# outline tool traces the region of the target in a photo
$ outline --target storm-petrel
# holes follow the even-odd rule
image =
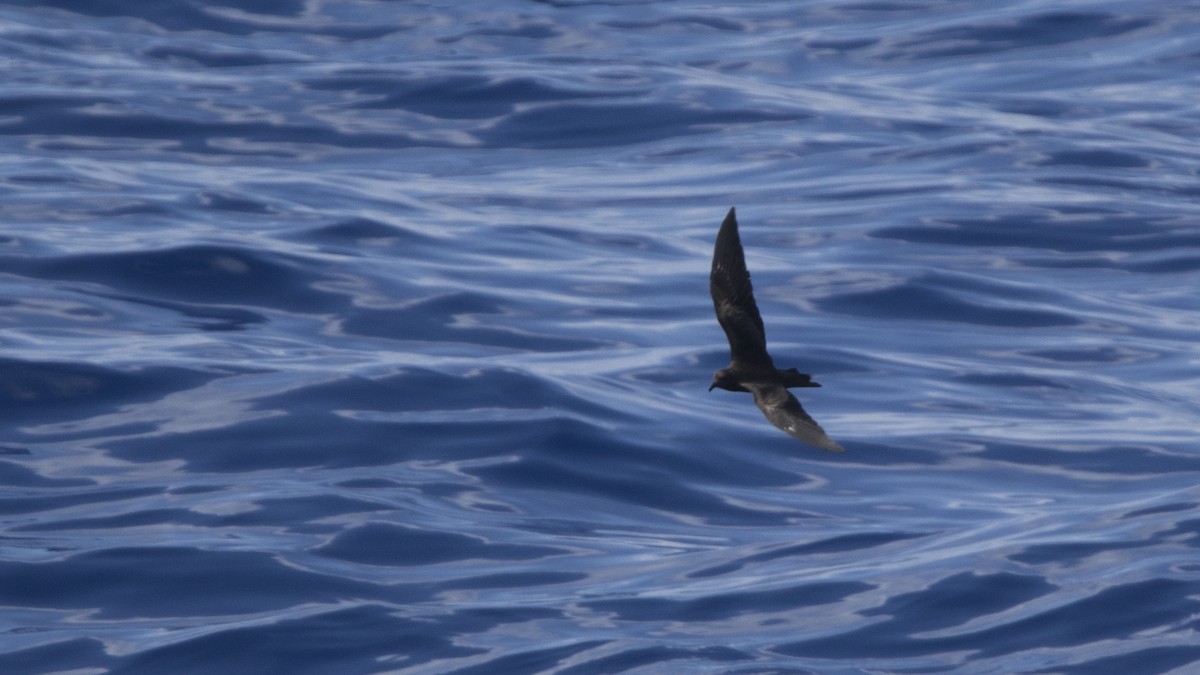
[[[830,438],[818,424],[806,413],[797,399],[787,389],[791,387],[820,387],[808,374],[799,373],[796,369],[777,369],[767,351],[764,326],[755,299],[738,232],[735,209],[731,208],[721,226],[715,245],[710,280],[710,289],[718,322],[726,334],[730,345],[731,361],[728,367],[716,372],[709,390],[716,388],[740,392],[752,392],[757,405],[771,423],[802,442],[832,452],[841,452],[845,449]]]

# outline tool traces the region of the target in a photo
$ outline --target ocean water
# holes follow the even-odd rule
[[[1200,673],[1200,146],[1200,2],[861,0],[748,1],[502,0],[495,2],[5,0],[0,9],[0,673],[36,673],[505,673]],[[806,408],[847,451],[839,456],[802,446],[765,422],[748,395],[705,389],[729,355],[706,289],[713,239],[727,208],[736,206],[771,349],[779,365],[811,373],[824,387],[799,391]]]

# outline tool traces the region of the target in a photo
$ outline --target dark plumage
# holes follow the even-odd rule
[[[777,369],[767,351],[764,326],[756,304],[738,232],[735,209],[731,208],[721,226],[715,245],[710,280],[710,289],[717,318],[728,339],[731,355],[730,366],[716,372],[709,390],[716,388],[753,394],[756,404],[771,423],[802,442],[832,452],[844,451],[804,410],[797,399],[787,389],[791,387],[820,387],[808,374],[799,373],[796,369]]]

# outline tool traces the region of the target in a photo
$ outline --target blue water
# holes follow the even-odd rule
[[[498,2],[11,0],[0,5],[0,574],[0,673],[1200,673],[1200,148],[1198,2],[824,0],[726,3],[562,0]],[[807,409],[847,451],[838,456],[805,447],[766,423],[748,395],[705,389],[729,356],[706,289],[713,239],[727,208],[735,205],[772,351],[780,365],[811,373],[824,387],[799,391]]]

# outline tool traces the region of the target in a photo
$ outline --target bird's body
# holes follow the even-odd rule
[[[797,399],[787,389],[794,387],[820,387],[810,376],[793,369],[777,369],[766,348],[765,329],[755,301],[738,231],[735,209],[731,208],[721,227],[715,244],[710,281],[710,289],[717,318],[729,341],[731,358],[729,366],[715,373],[710,390],[714,388],[753,394],[757,405],[770,422],[793,437],[815,447],[834,452],[844,451],[804,410]]]

